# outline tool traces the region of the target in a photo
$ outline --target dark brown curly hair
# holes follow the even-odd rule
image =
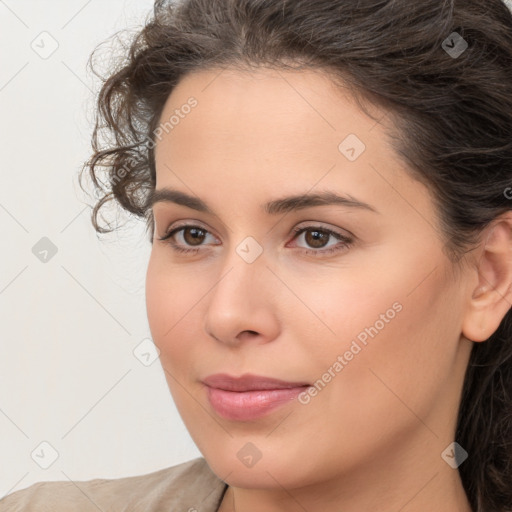
[[[447,250],[457,259],[477,243],[480,231],[499,215],[512,209],[512,14],[501,0],[196,0],[171,1],[157,0],[143,28],[136,32],[104,78],[95,71],[94,58],[100,48],[92,53],[89,65],[103,81],[97,100],[96,122],[92,138],[93,154],[81,172],[92,177],[97,201],[90,216],[97,233],[111,232],[98,224],[99,209],[113,199],[127,212],[146,220],[152,242],[155,224],[147,201],[157,182],[154,161],[155,134],[163,107],[172,90],[187,73],[208,68],[267,66],[280,69],[319,68],[352,89],[354,94],[390,111],[395,126],[394,148],[407,163],[412,176],[426,184],[434,196]],[[458,469],[473,512],[512,512],[512,310],[508,311],[495,333],[485,342],[474,344],[465,378],[454,438],[470,455]],[[447,51],[463,39],[468,47],[459,55]],[[98,179],[102,171],[107,176],[107,185]]]

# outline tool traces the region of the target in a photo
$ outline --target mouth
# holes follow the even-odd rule
[[[202,381],[205,386],[209,403],[219,415],[226,419],[237,421],[251,421],[267,415],[276,409],[291,403],[302,392],[311,385],[305,382],[292,382],[250,374],[246,374],[240,377],[236,377],[225,374],[215,374],[207,377]]]

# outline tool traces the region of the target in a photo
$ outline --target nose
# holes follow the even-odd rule
[[[274,275],[267,267],[267,263],[263,253],[252,263],[245,262],[233,249],[233,254],[227,259],[217,282],[208,295],[209,300],[205,317],[205,329],[207,334],[216,341],[232,347],[238,346],[249,341],[261,343],[267,343],[278,337],[279,329],[278,313],[276,288],[278,281]]]

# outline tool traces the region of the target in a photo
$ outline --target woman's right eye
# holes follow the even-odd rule
[[[199,247],[190,249],[191,248],[183,248],[183,245],[177,244],[174,237],[179,234],[187,246],[190,241],[192,246],[196,245],[198,246],[202,245],[201,242],[205,239],[205,235],[210,233],[205,229],[199,226],[191,225],[183,225],[175,228],[168,233],[163,237],[159,238],[159,240],[163,241],[171,246],[172,249],[182,253],[196,253],[199,251]]]

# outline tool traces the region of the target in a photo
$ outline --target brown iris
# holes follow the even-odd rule
[[[203,229],[195,227],[188,227],[183,229],[183,237],[188,245],[200,245],[203,241],[206,233]],[[187,237],[187,233],[191,233],[191,237]]]
[[[309,229],[311,230],[305,230],[305,240],[310,247],[317,248],[322,248],[326,244],[322,244],[322,242],[326,242],[329,238],[330,234],[324,231]]]

